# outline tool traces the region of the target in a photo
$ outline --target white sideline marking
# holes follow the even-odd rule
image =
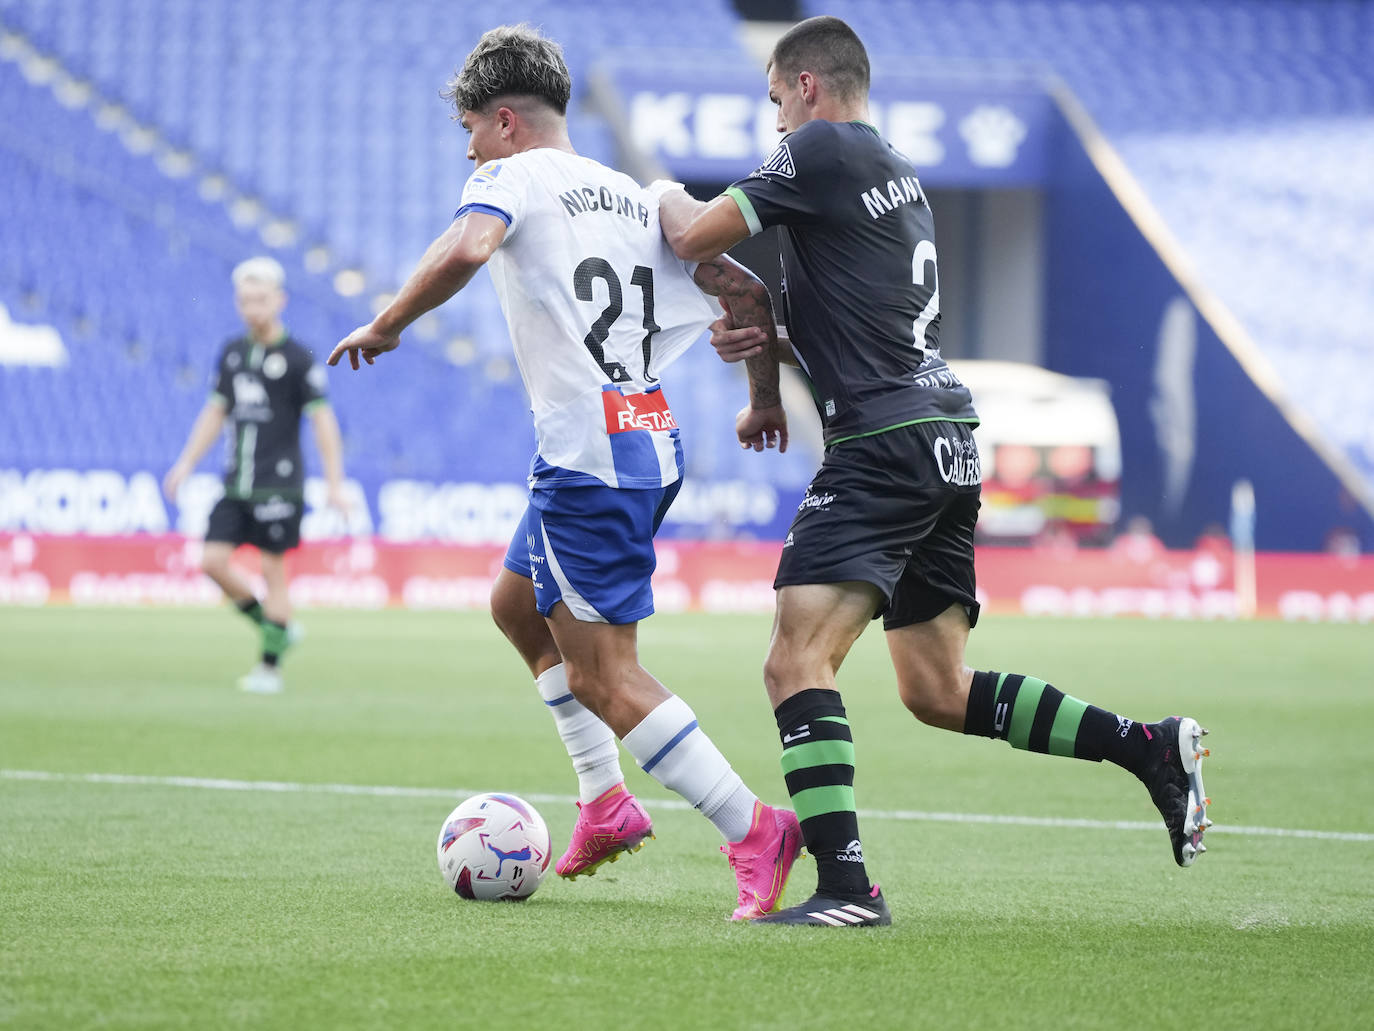
[[[377,785],[324,784],[102,773],[81,774],[44,771],[0,769],[0,780],[56,782],[190,788],[231,791],[281,793],[307,793],[383,797],[427,798],[460,800],[483,790],[463,788],[443,789]],[[883,810],[858,809],[861,818],[893,821],[980,824],[1100,830],[1159,831],[1161,824],[1144,821],[1109,821],[1088,819],[905,810]],[[1219,823],[1207,830],[1209,834],[1221,833],[1242,835],[1374,843],[1374,833],[1245,826]],[[534,803],[573,804],[575,796],[525,792],[520,797]],[[648,806],[660,809],[685,810],[693,808],[682,799],[642,799]]]

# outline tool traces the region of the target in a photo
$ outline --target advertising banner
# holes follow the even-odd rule
[[[1174,552],[1160,548],[1068,548],[981,548],[978,553],[979,597],[988,612],[1039,616],[1234,620],[1239,613],[1232,556],[1223,547]],[[0,605],[213,605],[222,602],[217,589],[199,570],[201,542],[178,534],[143,534],[109,537],[0,534]],[[365,609],[484,610],[505,549],[495,545],[402,544],[363,537],[314,542],[290,555],[293,602],[299,606]],[[779,542],[737,541],[661,542],[654,585],[658,611],[767,612],[774,606],[772,580],[780,548]],[[1260,554],[1256,562],[1258,616],[1288,620],[1374,623],[1374,558],[1299,554]],[[236,558],[255,577],[256,553],[245,548]]]
[[[1022,187],[1044,181],[1050,103],[1039,83],[1019,78],[976,77],[965,81],[886,73],[875,81],[870,111],[875,124],[889,141],[916,164],[925,187]],[[748,175],[778,145],[777,109],[768,99],[763,71],[729,65],[704,71],[700,65],[665,67],[651,55],[629,55],[608,60],[603,66],[624,101],[632,136],[641,148],[655,156],[678,179],[691,182],[729,182]]]
[[[0,467],[0,532],[46,535],[110,535],[175,532],[194,538],[204,535],[209,513],[224,491],[218,474],[202,472],[191,475],[183,484],[173,505],[162,496],[158,474],[146,468],[125,473],[112,469],[39,468],[24,470]],[[526,507],[527,489],[524,483],[351,478],[345,482],[346,513],[326,507],[326,481],[308,476],[305,486],[305,513],[301,529],[303,541],[370,535],[391,543],[422,541],[458,545],[507,544]],[[789,490],[763,480],[688,478],[661,526],[659,537],[777,539],[784,536],[803,490]]]

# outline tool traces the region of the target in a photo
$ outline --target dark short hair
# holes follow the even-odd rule
[[[529,96],[545,102],[560,114],[566,114],[571,91],[571,79],[560,45],[529,25],[523,24],[496,27],[486,32],[466,58],[461,69],[448,83],[441,95],[454,104],[458,112],[481,111],[495,98],[508,95]]]
[[[810,71],[819,77],[832,92],[847,99],[866,97],[870,84],[870,64],[865,48],[856,33],[841,19],[831,16],[818,16],[801,21],[786,32],[776,43],[769,59],[767,68],[776,68],[781,78],[791,79],[803,71]]]

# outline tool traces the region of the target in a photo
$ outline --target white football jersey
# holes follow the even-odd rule
[[[660,233],[657,200],[627,176],[590,159],[554,149],[535,149],[481,165],[466,183],[458,216],[477,211],[501,217],[509,227],[502,243],[488,263],[508,325],[520,371],[531,400],[538,448],[530,472],[531,487],[600,483],[621,488],[654,488],[677,481],[682,461],[679,433],[659,380],[661,374],[704,330],[719,310],[692,282],[695,265],[679,261]]]

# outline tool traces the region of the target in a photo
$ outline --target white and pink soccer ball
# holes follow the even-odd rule
[[[532,805],[515,795],[499,793],[484,793],[469,798],[456,807],[444,821],[437,842],[438,866],[450,887],[461,897],[472,900],[517,900],[527,898],[535,891],[549,866],[551,858],[550,834],[544,821]]]

